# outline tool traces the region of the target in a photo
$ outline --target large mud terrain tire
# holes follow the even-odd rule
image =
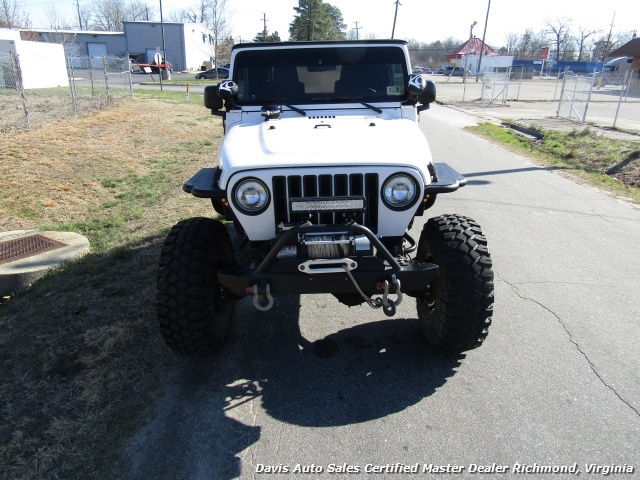
[[[229,235],[224,225],[216,220],[205,218],[192,218],[180,222],[173,227],[165,241],[160,260],[157,285],[157,307],[161,333],[167,345],[172,349],[180,353],[192,356],[203,356],[216,352],[225,340],[230,327],[234,309],[233,299],[218,282],[217,277],[218,270],[233,264],[233,252]]]
[[[423,295],[417,298],[418,316],[425,339],[430,347],[438,350],[450,352],[460,352],[480,346],[488,334],[493,308],[494,290],[492,264],[486,240],[479,225],[472,218],[456,215],[444,215],[428,220],[421,234],[417,254],[418,259],[434,263],[439,266],[438,276],[427,288]]]

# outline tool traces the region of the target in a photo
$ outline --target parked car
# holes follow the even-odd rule
[[[558,77],[558,79],[562,79],[566,76],[576,76],[578,75],[574,72],[570,70],[566,70],[568,71],[563,71],[559,72]]]
[[[218,67],[216,76],[216,67],[209,70],[196,74],[195,79],[225,79],[229,77],[229,69],[227,68]]]
[[[460,77],[464,76],[464,68],[462,67],[452,67],[450,66],[445,68],[444,74],[448,76],[460,76]],[[470,75],[470,71],[468,69],[467,71],[467,75]]]

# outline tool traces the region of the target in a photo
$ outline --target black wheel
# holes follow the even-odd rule
[[[230,237],[225,227],[221,222],[207,218],[192,218],[180,222],[174,226],[166,238],[160,257],[157,286],[157,310],[161,333],[167,345],[175,351],[192,356],[203,356],[216,352],[225,340],[230,327],[234,309],[233,297],[217,282],[217,272],[222,268],[230,266],[234,262]]]
[[[488,334],[493,308],[494,290],[492,264],[486,240],[479,225],[472,218],[456,215],[444,215],[428,220],[423,229],[418,246],[416,259],[436,263],[439,267],[438,276],[427,288],[423,295],[417,298],[417,309],[422,331],[430,347],[441,351],[460,352],[480,346]]]

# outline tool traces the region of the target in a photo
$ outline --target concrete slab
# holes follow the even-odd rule
[[[90,247],[88,239],[82,235],[70,232],[63,232],[32,230],[19,230],[7,232],[0,232],[0,244],[3,254],[0,258],[0,297],[9,296],[19,291],[27,288],[35,281],[43,276],[51,269],[59,268],[64,262],[76,259],[88,253]],[[32,248],[22,248],[23,244],[30,244]],[[49,249],[43,251],[44,247]]]

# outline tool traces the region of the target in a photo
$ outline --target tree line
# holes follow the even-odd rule
[[[549,47],[553,58],[560,61],[601,61],[609,52],[625,43],[635,36],[635,32],[607,32],[594,28],[575,25],[569,17],[547,19],[539,32],[529,28],[523,33],[514,32],[506,34],[502,45],[488,45],[503,55],[512,55],[518,59],[538,59],[541,47]],[[158,21],[159,12],[143,0],[74,0],[75,18],[70,19],[60,14],[53,2],[43,8],[51,29],[77,28],[81,30],[123,31],[123,21]],[[299,0],[289,27],[289,41],[310,41],[355,39],[359,37],[357,29],[348,29],[340,9],[322,0]],[[194,0],[189,7],[171,11],[166,20],[176,22],[202,23],[213,32],[216,44],[215,49],[219,57],[226,57],[234,41],[231,35],[232,23],[227,0]],[[446,55],[466,41],[450,37],[444,40],[424,42],[408,38],[413,63],[431,66],[440,66],[446,64]],[[30,20],[21,7],[19,0],[0,0],[0,27],[19,28],[30,28]],[[265,22],[263,30],[256,33],[253,42],[275,42],[282,41],[278,32],[269,32]],[[366,38],[376,38],[372,34]]]

